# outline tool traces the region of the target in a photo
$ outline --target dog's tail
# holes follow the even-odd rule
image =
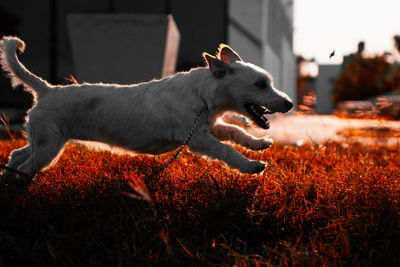
[[[12,86],[15,87],[19,85],[23,85],[26,91],[32,93],[35,99],[39,96],[43,96],[49,89],[50,85],[44,80],[35,75],[25,68],[25,67],[18,59],[16,53],[17,49],[22,53],[25,48],[25,43],[17,37],[5,36],[0,41],[0,63],[4,71],[7,73],[11,80]]]

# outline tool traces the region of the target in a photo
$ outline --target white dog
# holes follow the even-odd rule
[[[247,117],[258,126],[265,129],[269,129],[269,123],[265,115],[277,112],[286,113],[294,106],[286,94],[274,88],[271,75],[264,70],[252,64],[243,62],[239,56],[228,45],[220,45],[217,57],[202,53],[209,66],[197,68],[158,80],[132,85],[106,84],[76,84],[65,86],[51,85],[26,69],[19,61],[16,55],[16,50],[23,52],[25,45],[23,41],[15,37],[3,37],[0,43],[1,61],[2,67],[9,75],[13,86],[22,85],[34,96],[34,106],[28,113],[26,128],[29,145],[13,151],[7,166],[33,177],[36,173],[55,161],[66,143],[71,140],[96,141],[137,153],[156,154],[164,153],[178,148],[187,138],[190,132],[194,131],[187,146],[192,151],[225,162],[232,168],[238,169],[244,173],[257,173],[263,171],[266,165],[262,162],[250,160],[228,145],[219,141],[231,141],[254,150],[267,149],[273,143],[271,139],[256,138],[248,134],[240,127],[228,124],[215,123],[217,118],[227,111],[235,112]],[[12,173],[5,169],[2,177],[11,177]],[[197,127],[193,127],[198,113],[199,115]]]

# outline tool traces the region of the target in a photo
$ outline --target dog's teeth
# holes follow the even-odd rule
[[[266,108],[265,113],[266,114],[272,114],[275,113],[271,110]]]
[[[263,106],[258,106],[260,105],[251,104],[250,107],[251,111],[263,121],[266,122],[268,122],[268,119],[265,117],[263,116],[266,114],[272,114],[273,112],[269,109]]]

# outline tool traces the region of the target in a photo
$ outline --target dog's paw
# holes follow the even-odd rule
[[[250,173],[253,174],[259,173],[265,170],[266,166],[266,163],[258,161],[251,161],[252,165],[253,165],[250,170]]]
[[[260,173],[260,172],[264,171],[265,167],[266,167],[266,163],[258,161],[257,161],[251,160],[246,168],[247,169],[242,170],[242,172],[252,174]]]
[[[273,139],[267,138],[260,138],[262,139],[257,139],[253,144],[251,149],[254,150],[263,150],[269,148],[273,143]]]

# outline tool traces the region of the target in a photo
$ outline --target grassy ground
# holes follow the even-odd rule
[[[400,265],[400,156],[398,147],[390,148],[368,147],[332,143],[325,146],[285,146],[277,144],[262,153],[241,151],[254,159],[261,159],[270,163],[263,175],[241,175],[231,171],[218,162],[208,162],[185,151],[163,174],[156,174],[156,168],[170,157],[119,156],[104,152],[89,151],[83,147],[68,147],[57,165],[40,174],[24,193],[8,187],[0,190],[0,266],[49,266],[63,266],[212,265],[309,265]],[[4,163],[12,149],[23,146],[24,140],[0,141],[0,162]]]

